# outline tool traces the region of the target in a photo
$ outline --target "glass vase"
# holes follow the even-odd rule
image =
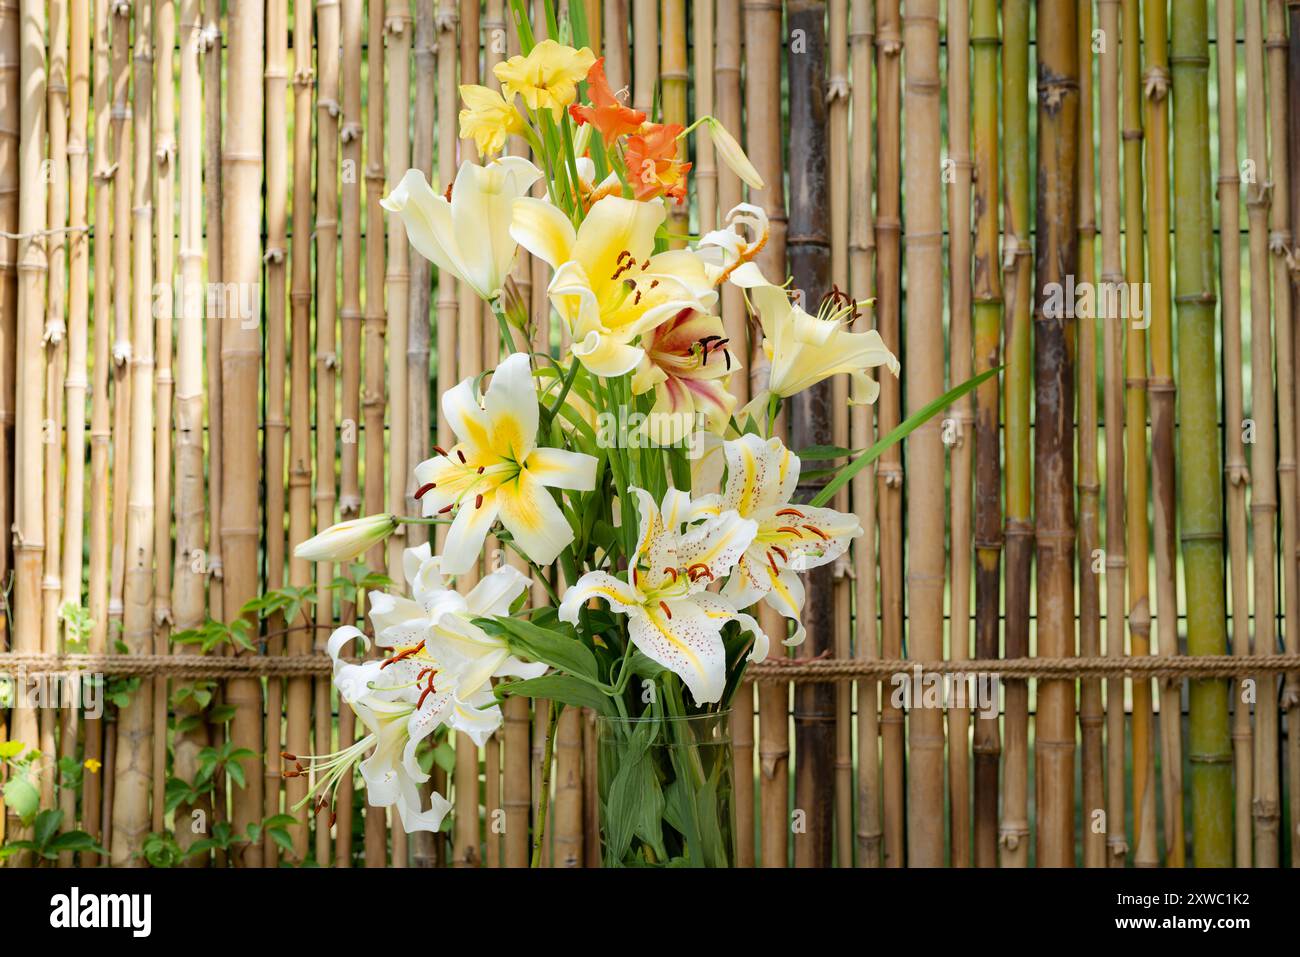
[[[604,867],[731,867],[735,859],[733,786],[734,766],[729,710],[720,713],[678,717],[598,717],[598,774],[602,852]]]

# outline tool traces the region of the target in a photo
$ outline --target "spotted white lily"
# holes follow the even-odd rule
[[[537,167],[522,157],[504,156],[485,165],[462,163],[447,198],[434,192],[419,169],[409,170],[394,190],[380,202],[385,209],[402,217],[412,247],[435,265],[469,284],[483,300],[496,298],[508,274],[517,248],[509,233],[513,203],[543,175]]]
[[[768,281],[753,260],[766,244],[770,234],[769,218],[762,207],[741,202],[728,213],[723,227],[705,234],[699,241],[698,250],[715,285],[726,281],[745,289],[768,285]]]
[[[815,317],[790,301],[784,289],[769,285],[754,287],[750,293],[758,312],[764,337],[762,345],[770,364],[769,381],[745,408],[744,413],[756,413],[766,406],[769,395],[792,396],[833,375],[845,373],[851,376],[851,404],[874,403],[880,386],[866,371],[882,365],[897,377],[899,362],[874,329],[860,334],[848,331],[846,321],[856,304],[827,306]]]
[[[431,516],[457,510],[441,554],[441,572],[453,575],[468,571],[478,558],[488,531],[498,518],[527,557],[539,565],[550,564],[573,539],[573,531],[549,489],[593,490],[597,460],[593,456],[536,445],[540,409],[527,355],[515,353],[499,363],[481,403],[470,377],[442,395],[442,411],[460,441],[449,450],[436,449],[436,456],[416,466],[415,472],[425,515]]]
[[[686,493],[670,489],[660,507],[644,489],[632,487],[639,511],[639,536],[635,557],[625,580],[603,571],[588,572],[566,591],[558,614],[562,620],[577,624],[580,610],[591,598],[601,598],[615,611],[627,614],[629,639],[647,656],[682,678],[698,705],[720,701],[726,685],[726,655],[720,631],[727,622],[736,620],[755,638],[751,659],[766,657],[768,640],[752,617],[738,611],[727,599],[705,590],[709,583],[726,575],[752,541],[758,525],[732,511],[719,511],[716,495],[692,501]]]
[[[542,199],[524,198],[515,202],[511,235],[524,248],[556,268],[547,292],[552,304],[568,328],[574,354],[592,374],[608,378],[623,375],[636,367],[645,353],[633,340],[685,308],[706,312],[717,297],[700,257],[690,250],[673,250],[654,255],[655,234],[667,214],[661,202],[640,202],[610,195],[595,202],[576,232],[569,218],[555,206]]]
[[[848,549],[851,539],[863,532],[857,517],[827,508],[789,504],[800,475],[801,461],[775,437],[766,440],[752,434],[724,443],[728,474],[720,505],[756,523],[756,534],[737,563],[721,593],[738,607],[745,608],[762,598],[770,606],[795,623],[795,632],[785,643],[792,646],[801,643],[805,633],[800,617],[806,594],[798,573],[838,559]]]

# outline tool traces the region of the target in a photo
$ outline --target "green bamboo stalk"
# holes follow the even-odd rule
[[[1171,50],[1174,94],[1174,128],[1182,132],[1174,146],[1174,202],[1176,287],[1180,417],[1178,494],[1181,511],[1185,593],[1187,597],[1187,648],[1190,655],[1223,654],[1226,649],[1220,446],[1217,437],[1214,256],[1209,153],[1207,8],[1204,0],[1179,0],[1174,8]],[[1231,741],[1227,702],[1228,682],[1223,679],[1195,679],[1190,682],[1190,725],[1193,850],[1196,866],[1230,866],[1233,860]]]

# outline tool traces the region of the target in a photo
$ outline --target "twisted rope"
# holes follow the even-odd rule
[[[1074,680],[1084,678],[1228,678],[1268,672],[1300,672],[1300,656],[1273,654],[1267,655],[1144,656],[1140,657],[1044,657],[921,662],[905,659],[864,659],[770,660],[749,665],[745,678],[758,682],[836,682],[867,679],[887,679],[899,674],[912,675],[919,666],[921,673],[986,673],[1002,679]],[[174,678],[283,677],[329,676],[333,663],[326,655],[264,656],[30,654],[10,652],[0,654],[0,673],[22,671],[26,673],[98,673],[122,676],[161,676]]]

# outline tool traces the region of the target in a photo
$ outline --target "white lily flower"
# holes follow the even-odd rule
[[[573,531],[549,488],[586,491],[594,489],[596,460],[593,456],[536,445],[540,408],[527,355],[518,352],[500,362],[480,403],[472,378],[467,378],[442,396],[442,409],[460,442],[417,466],[415,471],[426,516],[456,511],[441,557],[441,572],[455,575],[467,571],[477,560],[487,533],[498,518],[520,548],[535,564],[549,565],[574,538]]]
[[[543,173],[523,157],[503,156],[483,166],[467,162],[462,164],[452,186],[449,199],[433,191],[418,168],[409,170],[394,190],[380,202],[385,209],[402,217],[412,247],[435,265],[469,284],[481,298],[489,301],[496,297],[508,275],[517,247],[510,234],[513,203],[526,194]]]
[[[704,260],[711,280],[716,286],[726,280],[741,288],[747,289],[770,285],[753,259],[766,244],[770,234],[769,216],[760,206],[742,202],[728,212],[723,227],[709,232],[699,239],[698,252]]]
[[[830,562],[845,554],[851,540],[863,531],[856,516],[821,507],[789,504],[801,471],[801,461],[775,437],[765,440],[752,433],[724,443],[728,472],[727,483],[721,497],[721,506],[757,523],[757,532],[738,562],[721,593],[742,609],[761,599],[785,617],[795,621],[795,633],[784,644],[797,646],[805,637],[800,617],[806,594],[798,573]]]
[[[717,496],[692,501],[686,493],[670,489],[660,508],[646,491],[633,486],[640,518],[638,546],[626,580],[602,571],[587,572],[566,591],[558,614],[562,620],[576,624],[582,607],[592,598],[602,598],[613,610],[627,614],[629,638],[640,651],[682,678],[698,705],[720,701],[726,682],[726,654],[720,631],[728,621],[737,621],[755,636],[752,657],[766,656],[768,640],[752,617],[740,613],[725,597],[705,591],[709,583],[726,575],[748,547],[757,531],[756,523],[731,511],[719,511]]]
[[[684,309],[706,312],[717,298],[701,258],[692,250],[672,250],[654,255],[655,234],[667,214],[662,202],[641,202],[608,195],[594,203],[577,231],[564,213],[546,200],[527,198],[516,201],[510,233],[521,246],[556,268],[547,292],[554,307],[569,329],[573,353],[594,376],[613,377],[628,373],[639,364],[645,352],[632,341]]]
[[[294,549],[295,556],[309,561],[341,563],[350,561],[358,557],[375,545],[387,539],[398,526],[397,518],[390,514],[375,514],[339,523],[300,543]]]
[[[845,322],[854,305],[831,307],[815,317],[791,302],[784,289],[769,285],[755,287],[750,293],[757,308],[764,337],[762,345],[770,364],[769,384],[755,396],[742,412],[761,420],[769,395],[792,396],[833,375],[844,373],[851,375],[851,404],[873,403],[879,393],[879,385],[866,371],[882,365],[897,377],[900,363],[875,330],[859,333],[849,332]]]

